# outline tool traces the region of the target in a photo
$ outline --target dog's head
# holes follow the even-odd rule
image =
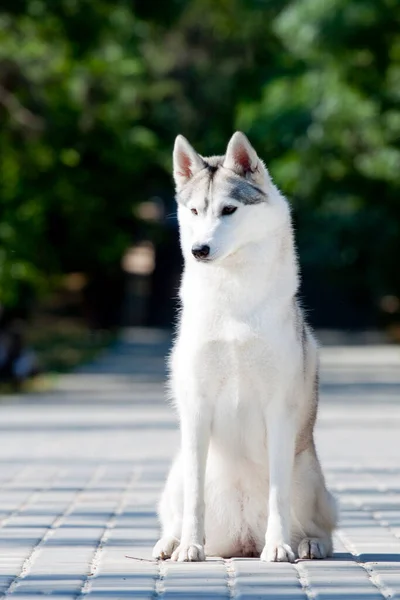
[[[176,185],[181,242],[185,259],[206,262],[220,261],[269,236],[287,220],[288,212],[287,203],[273,184],[266,168],[244,134],[237,131],[229,142],[225,156],[210,157],[206,158],[199,155],[183,136],[177,136],[173,156],[174,177]]]

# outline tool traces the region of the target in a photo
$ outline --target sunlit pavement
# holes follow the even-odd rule
[[[118,345],[94,365],[62,378],[51,393],[1,399],[0,408],[0,586],[3,594],[29,598],[54,593],[59,598],[165,598],[194,599],[198,598],[279,599],[357,599],[400,598],[400,348],[392,346],[329,347],[322,351],[322,395],[317,434],[317,446],[329,484],[341,503],[341,524],[335,539],[335,558],[323,561],[301,561],[294,564],[266,564],[254,559],[230,560],[213,559],[197,564],[158,563],[151,561],[151,549],[159,534],[155,508],[168,466],[178,444],[175,415],[163,398],[164,358],[169,346],[169,336],[161,331],[127,331]]]

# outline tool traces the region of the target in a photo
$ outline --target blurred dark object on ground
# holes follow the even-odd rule
[[[25,381],[39,374],[40,370],[37,356],[35,352],[27,343],[25,338],[24,323],[21,321],[13,321],[6,323],[0,321],[0,382],[8,383],[17,389]]]

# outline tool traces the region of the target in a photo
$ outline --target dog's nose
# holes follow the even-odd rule
[[[192,246],[192,252],[193,256],[197,259],[201,259],[205,258],[209,255],[210,251],[210,247],[207,245],[200,245],[196,246]]]

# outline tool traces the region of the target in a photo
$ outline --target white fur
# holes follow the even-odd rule
[[[170,389],[179,414],[181,431],[181,449],[172,467],[159,507],[163,535],[153,551],[154,557],[178,560],[204,560],[205,555],[232,556],[258,556],[267,561],[293,561],[296,556],[304,558],[323,558],[332,552],[331,532],[336,522],[335,503],[326,488],[313,443],[313,434],[317,397],[315,382],[317,363],[316,345],[295,300],[299,280],[288,204],[273,184],[264,166],[243,134],[236,133],[210,184],[202,180],[202,169],[208,160],[199,156],[183,138],[178,137],[174,165],[178,197],[181,241],[185,264],[180,293],[182,308],[177,336],[171,358]],[[261,188],[268,195],[265,202],[247,205],[228,197],[226,183],[232,172]],[[195,244],[209,244],[210,253],[208,262],[197,261],[190,251]],[[186,205],[179,200],[190,183],[194,186]],[[234,214],[223,217],[220,210],[226,205],[238,207]]]

